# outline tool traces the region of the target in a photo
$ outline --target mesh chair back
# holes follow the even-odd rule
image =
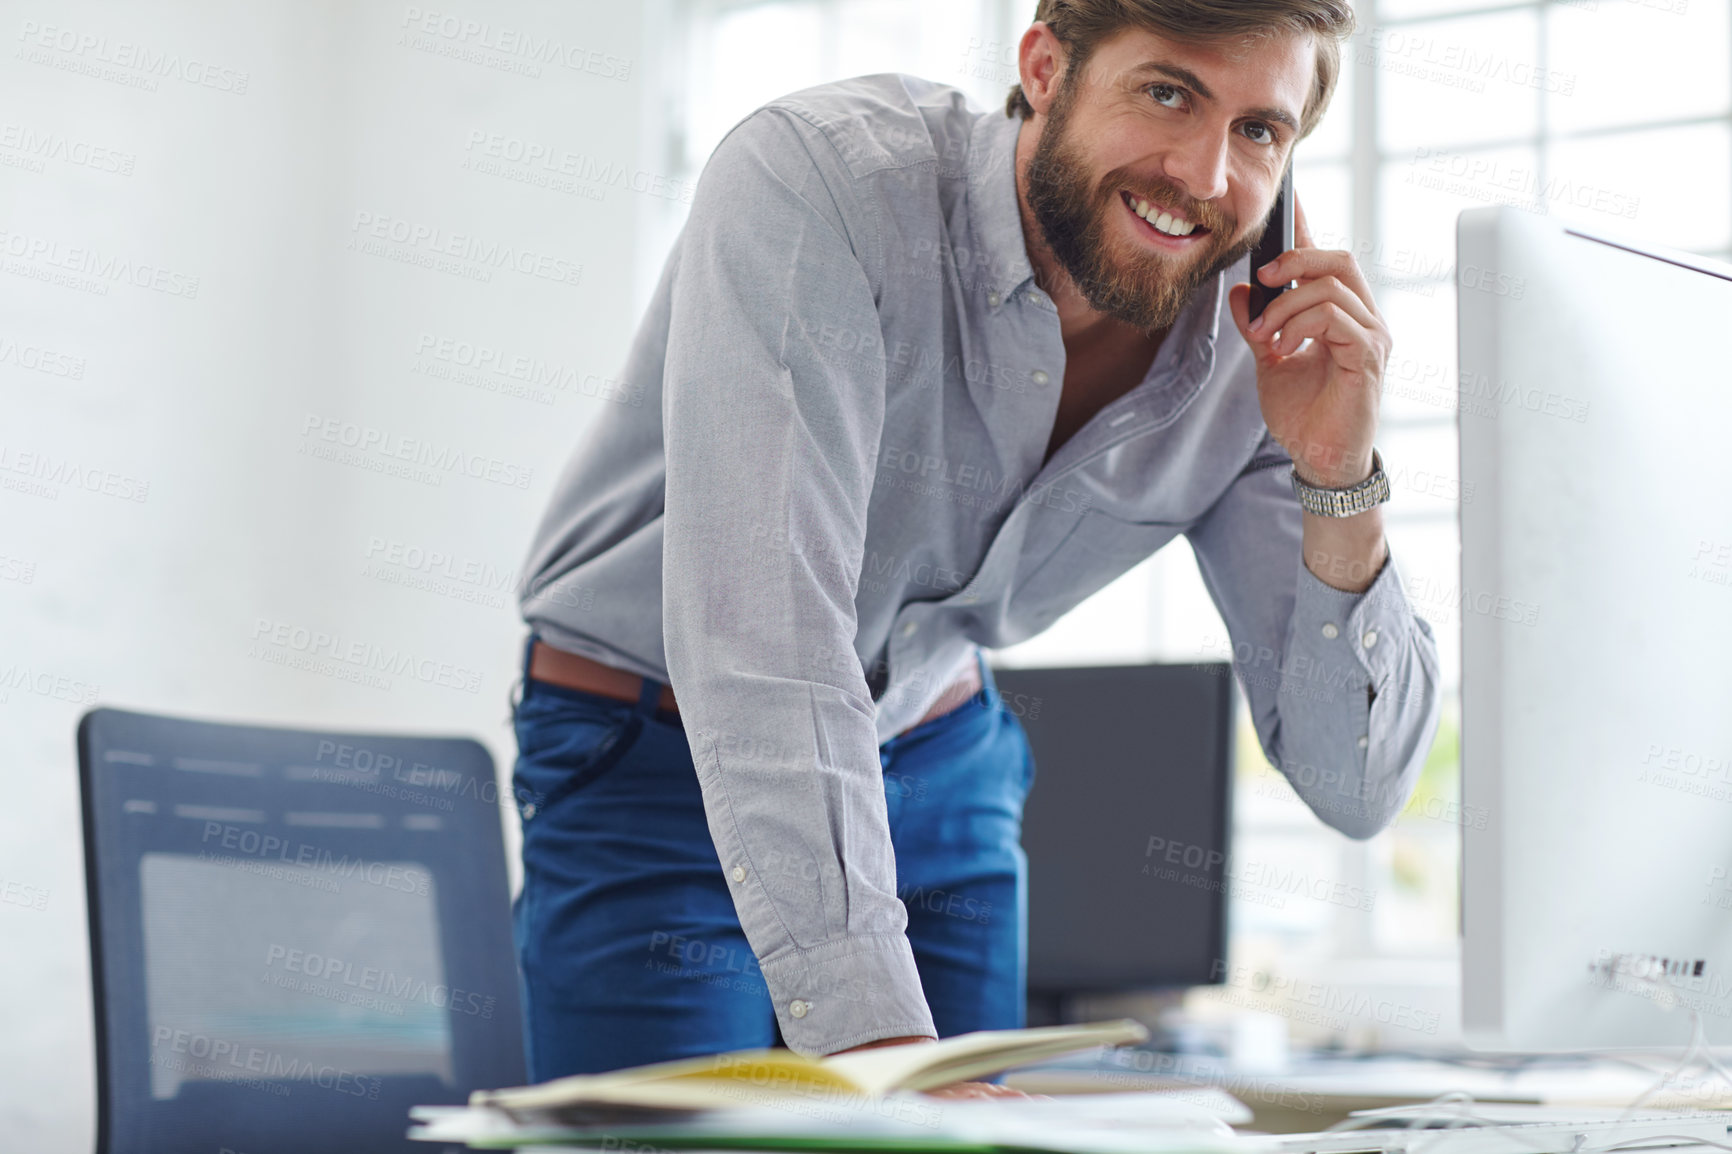
[[[465,739],[326,733],[220,724],[99,708],[82,718],[78,732],[96,1009],[99,1154],[361,1154],[433,1154],[439,1148],[404,1138],[411,1104],[463,1102],[471,1089],[521,1084],[525,1079],[517,967],[512,942],[500,805],[492,760],[482,745]]]

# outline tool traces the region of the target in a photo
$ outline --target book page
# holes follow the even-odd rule
[[[674,1060],[600,1074],[573,1075],[533,1086],[473,1092],[469,1104],[524,1110],[554,1109],[592,1101],[672,1108],[705,1108],[748,1103],[752,1098],[783,1093],[808,1093],[819,1088],[861,1092],[842,1071],[829,1069],[824,1063],[782,1048],[764,1048]]]

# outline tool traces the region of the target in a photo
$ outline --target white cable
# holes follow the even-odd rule
[[[1425,1102],[1391,1111],[1349,1118],[1328,1127],[1326,1133],[1368,1128],[1409,1110],[1416,1111],[1404,1129],[1410,1133],[1427,1118],[1426,1108],[1446,1105],[1462,1107],[1439,1131],[1435,1141],[1443,1141],[1462,1124],[1473,1122],[1484,1128],[1513,1131],[1510,1135],[1539,1154],[1554,1154],[1553,1145],[1535,1142],[1519,1129],[1536,1124],[1501,1121],[1473,1113],[1467,1108],[1479,1103],[1466,1091],[1452,1091]],[[1700,1054],[1701,1063],[1732,1090],[1732,1074],[1714,1057],[1700,1012],[1691,1006],[1691,1038],[1677,1064],[1662,1073],[1659,1079],[1630,1102],[1614,1123],[1613,1134],[1630,1122],[1642,1103],[1648,1100],[1688,1069]],[[1644,1134],[1639,1137],[1575,1149],[1570,1154],[1607,1154],[1635,1143],[1666,1139],[1732,1151],[1732,1144],[1680,1134]],[[1668,995],[1673,991],[1669,984],[1653,977],[1626,973],[1624,977],[1658,987]],[[1653,1071],[1634,1056],[1624,1057],[1611,1053],[1599,1056]],[[1406,1146],[1408,1154],[1429,1148],[1433,1142]],[[1668,997],[1658,1003],[1668,1010],[1678,1003]]]

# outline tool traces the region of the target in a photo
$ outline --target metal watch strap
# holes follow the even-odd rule
[[[1315,487],[1304,482],[1298,477],[1296,467],[1291,474],[1292,485],[1296,496],[1304,509],[1317,515],[1335,518],[1349,517],[1366,511],[1390,499],[1390,487],[1378,451],[1374,447],[1372,455],[1372,472],[1368,477],[1354,485],[1343,489],[1331,489]]]

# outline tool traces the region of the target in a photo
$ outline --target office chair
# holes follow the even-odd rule
[[[98,1154],[377,1154],[436,1154],[440,1147],[406,1140],[410,1105],[463,1103],[472,1089],[523,1084],[526,1076],[499,799],[491,756],[474,740],[316,732],[209,723],[102,708],[85,714],[78,729],[97,1050]]]

